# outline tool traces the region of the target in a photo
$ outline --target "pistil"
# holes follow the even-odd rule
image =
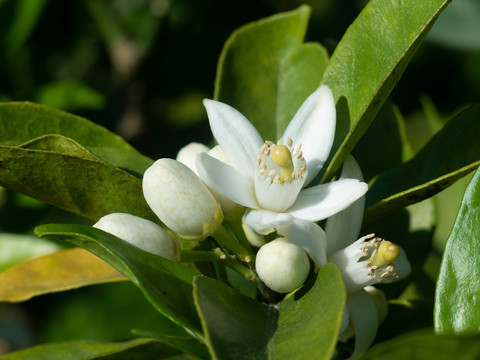
[[[280,172],[279,177],[281,182],[287,182],[285,181],[292,182],[293,178],[292,174],[294,174],[294,167],[290,150],[284,145],[277,145],[273,147],[270,155],[272,159],[280,168]]]

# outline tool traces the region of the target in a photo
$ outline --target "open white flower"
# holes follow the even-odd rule
[[[363,196],[346,209],[328,218],[325,229],[327,246],[328,261],[336,264],[341,269],[347,292],[347,302],[340,332],[340,338],[347,338],[355,333],[355,347],[352,358],[367,349],[374,340],[380,322],[385,316],[386,310],[385,306],[376,306],[376,294],[371,290],[369,285],[396,281],[409,275],[410,271],[410,265],[402,248],[388,241],[368,235],[357,240],[363,220],[365,201]],[[340,179],[353,178],[363,181],[363,176],[361,170],[353,157],[349,156],[344,163]]]
[[[200,176],[209,187],[239,204],[252,209],[244,223],[262,235],[268,228],[275,230],[278,225],[292,224],[295,219],[311,222],[324,219],[344,209],[364,194],[368,188],[367,184],[354,179],[345,179],[304,189],[319,172],[329,155],[334,139],[336,119],[335,105],[332,93],[327,86],[320,86],[302,105],[277,143],[263,140],[257,130],[240,112],[225,104],[211,100],[204,101],[213,135],[227,156],[232,167],[204,153],[197,154],[196,164]],[[297,241],[295,235],[290,240]]]

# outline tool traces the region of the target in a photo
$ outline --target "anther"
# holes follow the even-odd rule
[[[293,140],[290,138],[288,138],[287,142],[288,146],[292,146],[293,144]]]

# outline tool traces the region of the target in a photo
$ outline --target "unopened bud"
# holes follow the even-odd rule
[[[256,268],[259,278],[271,289],[280,293],[284,293],[292,291],[303,285],[308,275],[310,268],[309,258],[303,249],[285,238],[279,238],[262,246],[257,254],[256,261]]]
[[[180,257],[180,250],[178,240],[158,225],[150,221],[130,214],[122,213],[112,213],[101,218],[93,227],[97,228],[114,235],[123,240],[143,250],[163,257],[174,261],[178,261]]]
[[[213,233],[223,221],[223,213],[220,205],[206,186],[198,176],[184,164],[172,159],[160,159],[145,171],[143,182],[143,190],[146,201],[162,222],[185,239],[202,240]]]

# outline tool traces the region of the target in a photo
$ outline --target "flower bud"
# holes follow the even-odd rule
[[[303,285],[308,275],[310,268],[309,258],[302,248],[285,238],[278,238],[261,247],[257,254],[256,261],[256,268],[259,278],[271,289],[280,293],[284,293],[292,291]]]
[[[101,218],[93,227],[97,228],[114,235],[123,240],[143,250],[163,257],[175,261],[179,261],[180,257],[180,252],[178,240],[158,225],[150,221],[130,214],[122,213],[112,213]]]
[[[220,205],[199,177],[185,165],[173,159],[160,159],[145,171],[143,182],[143,193],[148,204],[163,223],[185,239],[202,240],[214,232],[223,221],[223,213]]]
[[[177,154],[176,160],[184,164],[198,175],[196,167],[195,161],[197,154],[204,152],[208,152],[210,149],[206,145],[199,143],[193,142],[181,148]]]

